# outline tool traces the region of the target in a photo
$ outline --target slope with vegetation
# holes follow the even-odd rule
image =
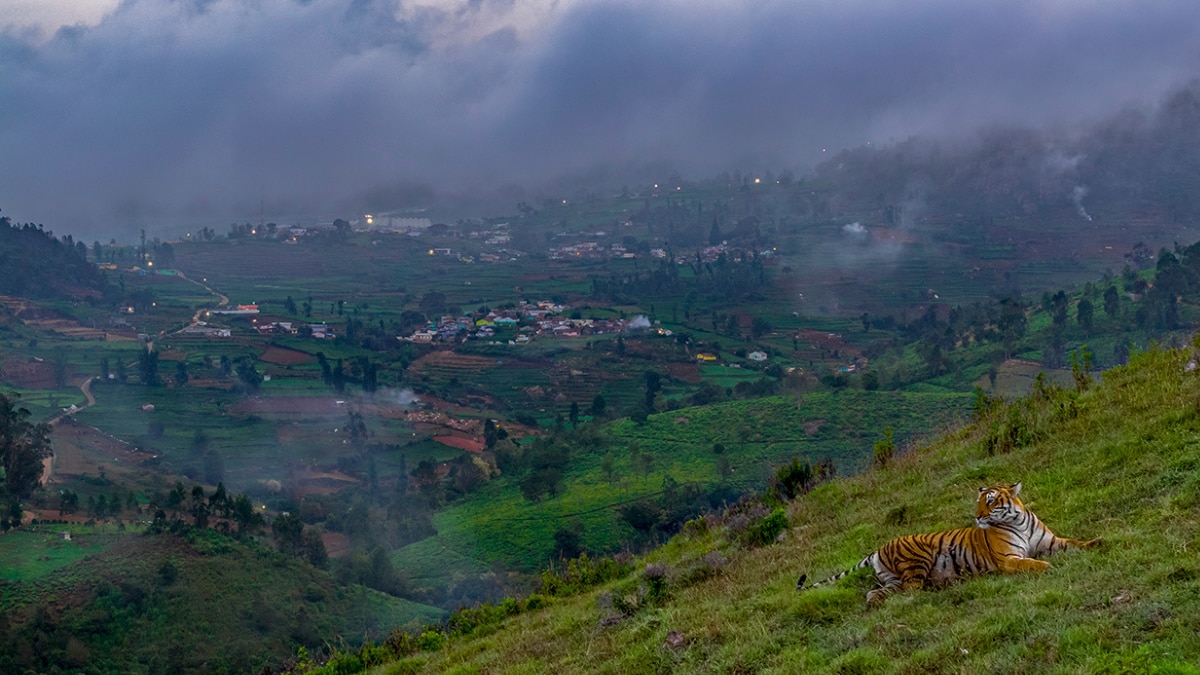
[[[827,482],[748,525],[737,513],[697,520],[664,547],[609,574],[584,575],[596,586],[559,594],[563,583],[544,583],[544,595],[458,613],[446,627],[430,627],[415,637],[395,632],[382,646],[337,655],[328,665],[300,664],[324,672],[352,672],[376,665],[374,672],[959,672],[964,671],[1193,672],[1200,659],[1200,563],[1195,556],[1200,520],[1200,376],[1192,366],[1192,350],[1150,350],[1107,372],[1097,385],[1081,370],[1075,389],[1038,382],[1030,396],[1009,402],[979,397],[976,420],[924,447],[881,463],[861,475]],[[969,525],[978,486],[1023,481],[1027,506],[1058,532],[1068,536],[1105,539],[1101,549],[1059,553],[1042,575],[974,577],[943,588],[895,594],[879,609],[867,609],[863,597],[876,581],[863,571],[834,585],[797,593],[794,581],[803,571],[816,578],[847,568],[893,536]],[[785,514],[787,527],[777,544],[771,536]],[[595,564],[575,564],[569,571],[602,568]]]
[[[24,551],[44,552],[45,565],[27,560],[0,580],[0,671],[13,673],[66,671],[95,673],[250,672],[283,660],[303,646],[315,649],[331,639],[357,640],[395,625],[439,620],[443,612],[355,585],[338,583],[330,574],[290,556],[208,530],[190,529],[180,534],[123,535],[96,533],[94,527],[44,524],[3,538],[4,554],[21,563]],[[73,532],[74,540],[60,540],[60,532]],[[79,560],[69,560],[74,549],[86,556]]]

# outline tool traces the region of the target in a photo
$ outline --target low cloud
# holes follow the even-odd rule
[[[536,189],[568,175],[619,179],[653,167],[704,177],[729,168],[803,170],[822,157],[821,149],[969,130],[981,124],[1071,124],[1156,98],[1200,73],[1200,5],[1163,0],[1100,6],[1075,0],[1021,0],[997,4],[933,0],[824,3],[767,0],[759,3],[607,0],[429,0],[126,0],[97,22],[34,35],[27,27],[0,24],[0,203],[8,215],[85,236],[194,223],[220,226],[233,220],[335,212],[349,214],[370,195],[476,193],[519,183]]]

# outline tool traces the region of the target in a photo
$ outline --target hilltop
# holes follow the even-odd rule
[[[323,672],[351,672],[411,653],[371,672],[956,672],[961,671],[1192,672],[1199,659],[1200,565],[1195,556],[1200,509],[1200,373],[1189,372],[1190,349],[1142,351],[1092,385],[1082,373],[1079,391],[1040,382],[1029,396],[1010,402],[980,399],[976,421],[861,475],[833,480],[786,504],[787,527],[778,543],[752,546],[733,532],[734,519],[704,518],[660,549],[632,563],[620,577],[566,598],[542,597],[459,614],[449,633],[431,628],[415,639],[396,634],[382,647],[343,655]],[[873,576],[860,572],[833,586],[797,593],[794,582],[802,571],[818,578],[847,568],[893,536],[969,525],[978,487],[1022,480],[1026,505],[1056,531],[1067,536],[1105,538],[1102,549],[1059,553],[1043,575],[979,577],[941,589],[898,594],[874,611],[866,609],[863,596],[874,584]]]

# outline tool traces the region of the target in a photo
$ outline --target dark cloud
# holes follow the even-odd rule
[[[395,0],[127,0],[98,26],[65,28],[43,42],[15,32],[0,36],[0,206],[19,220],[39,220],[59,231],[99,233],[196,220],[210,225],[254,216],[262,202],[272,214],[327,213],[398,194],[406,199],[515,184],[538,185],[564,174],[615,176],[600,167],[662,166],[699,176],[730,168],[804,169],[821,158],[821,149],[925,135],[962,133],[987,124],[1069,125],[1099,118],[1127,105],[1145,105],[1200,73],[1200,5],[1187,1],[1151,0],[1125,6],[1070,0],[1021,0],[989,4],[944,0],[701,2],[542,1],[540,19],[521,0],[451,0],[423,5]]]

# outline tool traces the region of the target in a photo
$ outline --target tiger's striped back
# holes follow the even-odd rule
[[[896,590],[923,587],[927,582],[942,583],[966,576],[996,571],[1010,573],[1022,571],[1038,571],[1049,567],[1049,563],[1033,559],[1037,554],[1047,554],[1072,547],[1088,548],[1095,545],[1099,540],[1087,542],[1058,537],[1021,503],[1018,497],[1022,484],[981,488],[975,514],[976,527],[904,536],[890,541],[849,570],[807,587],[810,588],[831,583],[858,569],[870,566],[883,586],[868,593],[867,601],[874,604]],[[804,589],[806,575],[802,575],[797,584],[798,591]]]

